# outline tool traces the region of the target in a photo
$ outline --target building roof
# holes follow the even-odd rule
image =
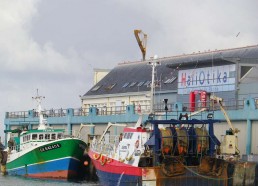
[[[161,91],[177,91],[177,82],[178,70],[193,68],[199,68],[211,66],[218,66],[237,63],[247,63],[251,64],[254,63],[258,64],[258,45],[250,46],[239,48],[201,52],[157,59],[160,63],[160,65],[156,67],[157,72],[155,77],[157,86],[156,90]],[[150,90],[151,76],[152,67],[148,65],[151,60],[145,60],[147,61],[130,62],[126,62],[118,64],[115,68],[110,71],[106,76],[87,92],[84,96],[93,96],[109,94],[117,94],[137,92],[148,91]]]

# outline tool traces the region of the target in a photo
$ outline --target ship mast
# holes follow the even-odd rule
[[[160,63],[161,62],[157,61],[158,57],[156,54],[154,57],[154,60],[150,61],[149,64],[150,65],[152,66],[152,77],[151,86],[150,101],[150,114],[154,114],[154,108],[153,110],[154,102],[154,95],[155,81],[154,76],[155,78],[155,70],[156,66],[160,65]]]
[[[38,129],[41,130],[47,129],[46,128],[46,121],[43,117],[42,109],[41,104],[42,99],[46,98],[43,96],[39,96],[38,92],[38,88],[37,90],[37,94],[34,98],[33,96],[32,99],[36,100],[37,104],[36,112],[38,113],[39,120],[39,124]]]

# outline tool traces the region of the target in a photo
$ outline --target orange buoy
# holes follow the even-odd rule
[[[84,165],[87,166],[88,166],[88,161],[84,161]]]

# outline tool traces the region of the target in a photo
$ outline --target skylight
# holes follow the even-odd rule
[[[143,85],[144,83],[144,81],[140,82],[136,85],[139,87]]]
[[[99,85],[94,87],[90,90],[93,92],[98,90],[102,85]]]
[[[137,82],[132,82],[129,87],[133,87]]]
[[[164,83],[165,84],[170,84],[174,82],[174,81],[178,78],[174,76],[174,77],[171,78],[166,80]]]
[[[149,86],[149,85],[151,82],[152,81],[148,81],[144,83],[144,85]]]
[[[127,82],[121,87],[126,88],[129,84],[129,82]]]
[[[111,90],[116,84],[115,82],[114,84],[112,84],[105,88],[107,90]]]

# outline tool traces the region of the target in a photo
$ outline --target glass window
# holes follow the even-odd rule
[[[50,134],[45,134],[45,139],[50,139]]]
[[[58,139],[61,139],[62,137],[62,133],[58,133]]]
[[[140,82],[136,85],[138,86],[142,86],[144,83],[144,81]]]
[[[130,87],[134,87],[132,86],[136,85],[137,82],[133,82],[128,86]]]
[[[129,82],[126,83],[121,87],[126,88],[129,84]]]
[[[125,139],[127,139],[127,134],[129,133],[125,133],[124,136]]]
[[[32,134],[32,140],[37,140],[37,134]]]
[[[151,83],[151,81],[148,81],[144,83],[144,85],[149,86]]]
[[[56,139],[56,134],[51,134],[51,139],[54,140]]]
[[[39,140],[42,140],[44,138],[43,134],[39,134]]]

